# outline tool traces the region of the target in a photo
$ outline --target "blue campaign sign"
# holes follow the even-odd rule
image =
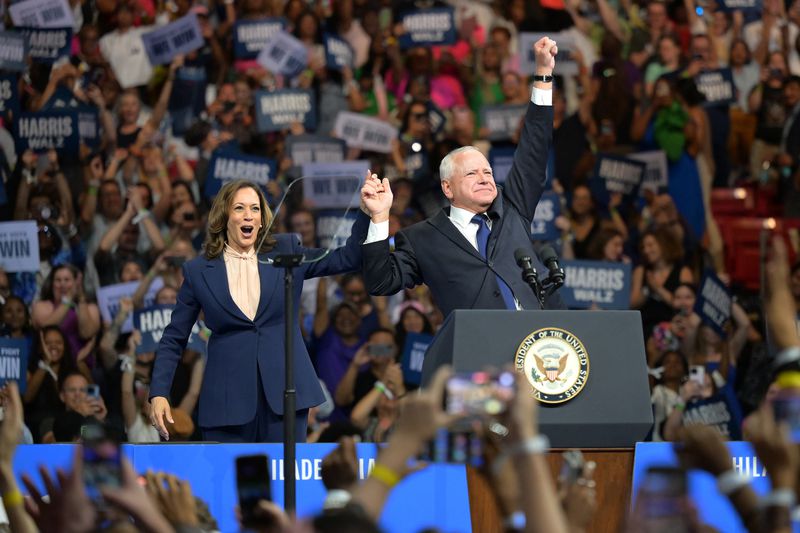
[[[133,317],[133,326],[140,331],[142,340],[135,350],[137,354],[155,351],[166,327],[170,322],[175,305],[154,305],[143,309],[135,309]],[[199,335],[202,327],[199,323],[195,323],[187,343],[187,348],[202,353],[206,352],[206,341]]]
[[[263,48],[271,36],[277,32],[284,30],[287,25],[286,19],[279,17],[269,17],[252,20],[237,20],[234,26],[233,37],[234,54],[237,59],[255,59]]]
[[[718,491],[715,477],[710,474],[696,469],[688,472],[688,495],[699,515],[700,521],[712,527],[716,530],[728,533],[743,533],[747,531],[729,500]],[[635,498],[650,467],[677,467],[679,463],[672,443],[650,442],[636,443],[633,470],[632,506],[635,506]],[[757,494],[764,495],[770,491],[770,483],[763,465],[748,442],[733,442],[725,442],[732,457],[732,468],[750,478],[752,487]]]
[[[343,246],[351,233],[352,225],[358,215],[357,210],[335,209],[325,209],[317,211],[316,224],[318,241],[321,247],[335,249]]]
[[[543,194],[536,207],[535,213],[531,228],[531,239],[541,241],[551,241],[556,240],[559,236],[559,231],[555,224],[555,220],[561,213],[561,204],[559,195],[551,190]]]
[[[0,76],[0,115],[6,115],[10,111],[14,116],[18,114],[20,110],[18,90],[18,78],[16,74],[8,74]]]
[[[506,146],[501,147],[492,147],[489,152],[489,161],[492,169],[495,182],[500,184],[504,183],[513,164],[515,149],[514,147]]]
[[[281,444],[171,444],[167,445],[122,445],[123,452],[132,462],[137,474],[149,469],[169,472],[189,482],[194,495],[208,504],[211,515],[217,520],[220,532],[239,531],[234,512],[237,500],[235,459],[241,455],[267,454],[273,501],[281,507],[284,501],[283,480],[283,448]],[[380,519],[380,527],[389,533],[412,533],[434,526],[444,531],[458,531],[467,533],[471,531],[470,512],[465,469],[463,465],[435,464],[404,479],[392,490]],[[321,460],[335,448],[336,444],[298,444],[296,458],[296,508],[298,517],[305,518],[320,512],[326,493],[321,478]],[[54,445],[25,445],[17,447],[13,467],[18,481],[22,473],[34,474],[40,464],[52,470],[57,467],[68,469],[75,452],[74,445],[58,444]],[[368,476],[377,455],[377,446],[373,444],[357,444],[358,472],[361,480]],[[38,486],[43,490],[38,475],[33,475]]]
[[[15,120],[15,138],[17,142],[17,153],[21,153],[28,149],[38,152],[43,152],[53,148],[65,155],[77,156],[79,147],[79,128],[77,111],[49,111],[33,113],[20,113]]]
[[[565,271],[565,282],[559,293],[567,307],[578,309],[587,309],[594,305],[607,310],[628,310],[630,306],[631,264],[625,263],[579,260],[563,260],[561,264]]]
[[[0,70],[13,71],[24,71],[27,67],[25,59],[27,52],[27,40],[24,35],[13,32],[0,32]]]
[[[90,148],[95,148],[99,147],[101,139],[99,114],[95,108],[88,106],[82,106],[77,110],[78,118],[79,134],[80,140]]]
[[[714,272],[707,270],[704,274],[697,296],[694,311],[700,316],[704,323],[710,326],[720,335],[726,337],[725,327],[731,316],[733,299],[728,287],[716,276]]]
[[[404,381],[411,384],[420,385],[425,354],[433,339],[433,335],[418,333],[408,333],[405,340],[402,353],[401,364]]]
[[[619,156],[608,154],[598,154],[593,176],[589,183],[595,200],[599,205],[608,206],[611,193],[621,193],[623,197],[623,204],[629,204],[636,201],[646,170],[647,165],[643,162]]]
[[[234,151],[217,149],[213,154],[209,163],[204,192],[206,197],[213,198],[219,191],[223,183],[235,179],[244,179],[259,184],[266,193],[266,186],[267,182],[276,178],[276,164],[274,160],[262,157],[249,155]]]
[[[438,135],[443,130],[446,123],[446,118],[443,112],[432,102],[428,102],[428,116],[431,135]]]
[[[314,96],[311,90],[303,89],[282,89],[274,91],[257,91],[255,95],[255,101],[256,119],[258,131],[263,133],[288,129],[295,122],[302,123],[307,131],[313,131],[316,127],[316,104]]]
[[[741,11],[747,13],[761,14],[762,10],[762,0],[718,0],[718,4],[721,10],[726,12]]]
[[[28,47],[28,52],[33,61],[44,63],[53,63],[61,57],[69,55],[72,36],[72,28],[37,28],[23,27],[15,29],[24,35],[27,41]]]
[[[16,381],[19,387],[20,393],[24,393],[26,386],[26,375],[28,364],[28,342],[24,339],[0,338],[0,387],[3,387],[7,381]]]
[[[351,46],[347,42],[337,35],[331,34],[325,34],[323,40],[325,49],[326,63],[327,68],[335,70],[341,70],[345,67],[353,68],[354,58],[354,52]]]
[[[735,102],[735,89],[732,76],[732,72],[730,68],[723,68],[725,69],[711,70],[701,72],[695,76],[694,80],[698,89],[705,97],[704,106],[722,106],[731,104]]]
[[[455,24],[454,7],[442,7],[412,11],[405,14],[402,19],[402,24],[404,32],[399,39],[400,46],[405,49],[413,47],[424,46],[454,44],[458,38]]]

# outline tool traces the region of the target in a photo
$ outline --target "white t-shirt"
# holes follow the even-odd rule
[[[792,22],[788,22],[788,47],[789,51],[787,62],[790,72],[796,75],[800,74],[800,57],[794,45],[800,32],[798,26]],[[759,20],[745,25],[743,32],[743,37],[751,52],[755,51],[761,39],[763,25],[762,21]],[[768,48],[769,52],[782,51],[782,41],[783,31],[781,27],[774,25],[771,30]]]
[[[110,64],[118,81],[123,89],[144,85],[149,81],[152,75],[153,69],[146,52],[141,35],[152,30],[151,26],[127,29],[123,34],[118,30],[109,33],[102,37],[99,42],[101,52],[103,56]]]
[[[127,432],[128,442],[133,443],[156,443],[160,442],[159,434],[155,427],[148,423],[147,423],[141,413],[138,413],[134,423],[131,427],[127,428]]]

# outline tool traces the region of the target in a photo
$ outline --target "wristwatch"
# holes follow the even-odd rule
[[[533,81],[536,82],[541,82],[548,83],[553,82],[554,78],[552,75],[534,75],[533,77]]]

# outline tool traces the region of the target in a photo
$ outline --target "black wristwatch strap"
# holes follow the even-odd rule
[[[551,75],[534,75],[533,77],[533,81],[538,82],[551,83],[554,79],[555,78]]]

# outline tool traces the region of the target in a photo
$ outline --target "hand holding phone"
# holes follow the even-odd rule
[[[264,517],[257,511],[259,501],[271,501],[271,489],[267,455],[263,454],[236,457],[237,490],[239,501],[239,505],[243,527],[263,526]]]
[[[87,494],[100,508],[104,505],[101,494],[101,488],[117,488],[121,486],[121,454],[119,443],[108,435],[101,424],[86,424],[81,429],[81,435],[83,443],[83,479]]]

